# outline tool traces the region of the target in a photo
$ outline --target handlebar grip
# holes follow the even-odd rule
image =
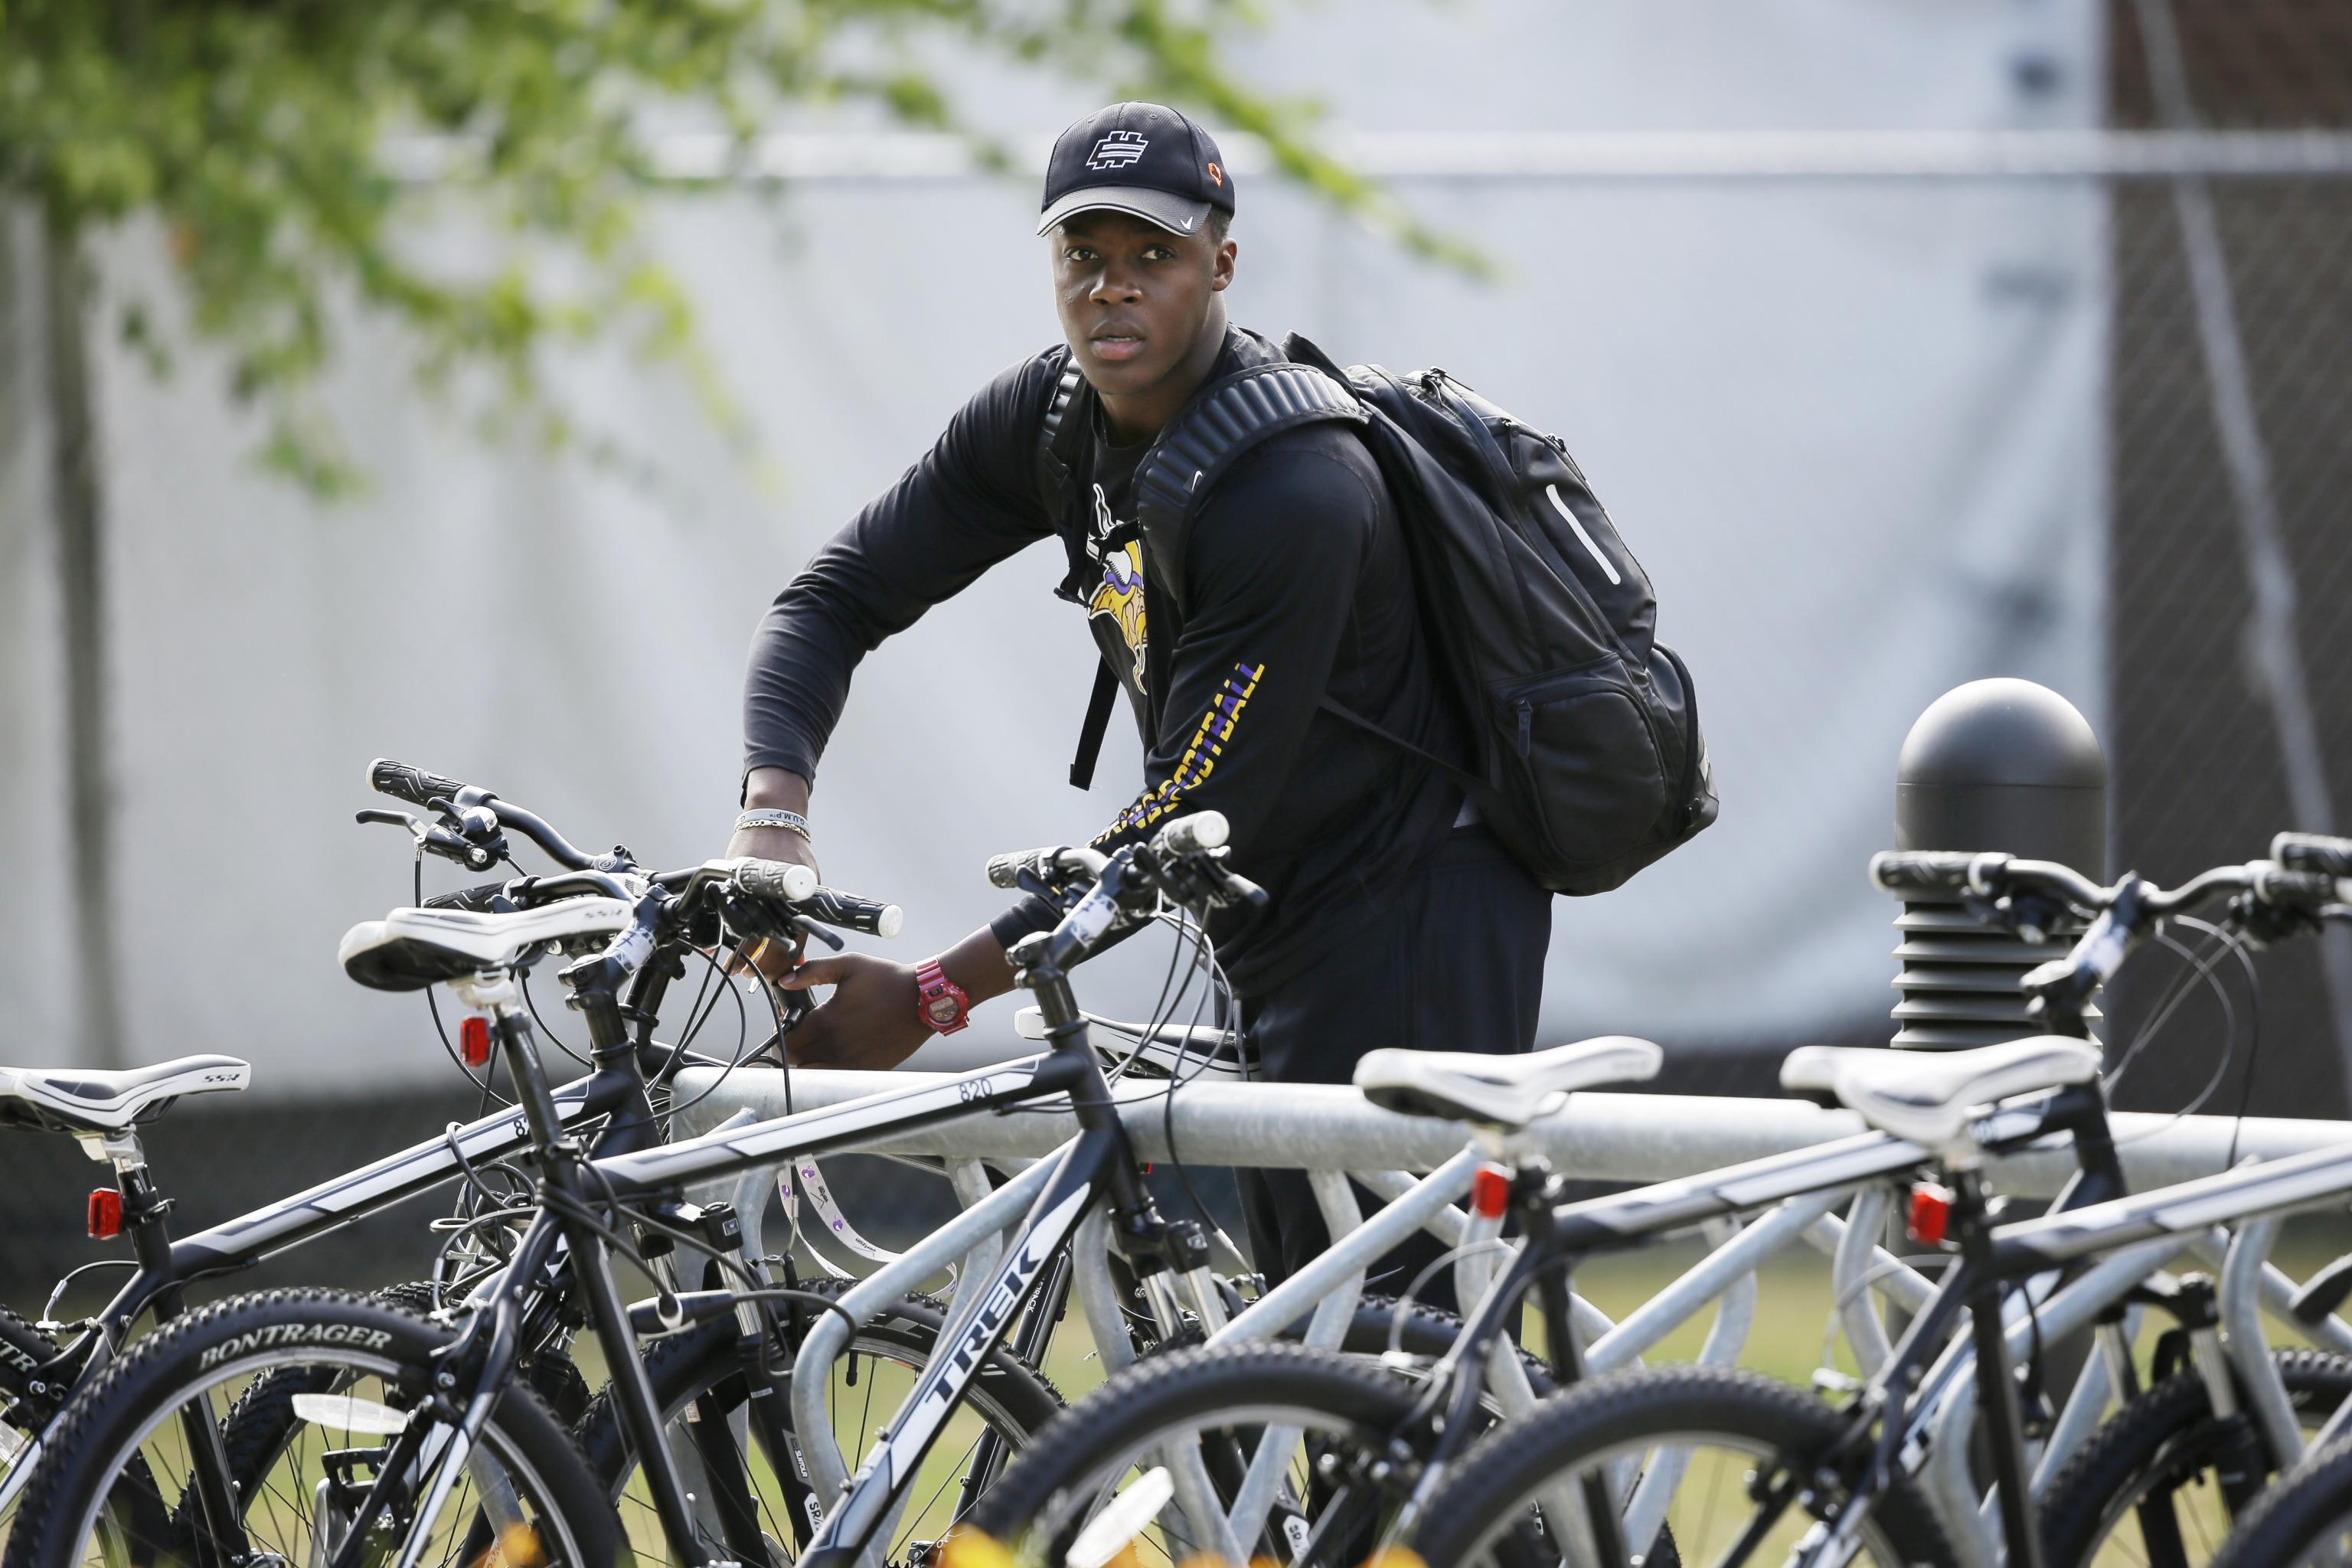
[[[1056,851],[1049,849],[1034,849],[1001,854],[992,858],[987,864],[986,873],[989,882],[996,888],[1011,889],[1018,886],[1020,874],[1026,871],[1042,879],[1047,874],[1048,863]]]
[[[434,797],[454,800],[466,786],[457,781],[388,759],[380,758],[371,761],[366,774],[370,789],[424,807]]]
[[[1231,872],[1224,872],[1223,877],[1226,891],[1230,897],[1247,904],[1254,910],[1263,910],[1268,902],[1268,896],[1263,888],[1247,879]]]
[[[788,904],[798,904],[818,890],[817,872],[805,865],[747,858],[739,862],[730,876],[737,886],[750,894]]]
[[[421,907],[437,910],[450,910],[469,912],[494,912],[494,901],[505,894],[507,885],[503,882],[491,882],[474,887],[427,898]]]
[[[2337,900],[2338,885],[2336,877],[2320,870],[2294,870],[2268,868],[2257,871],[2253,878],[2253,891],[2262,901],[2272,905],[2315,910]]]
[[[1948,851],[1882,851],[1873,856],[1867,871],[1874,885],[1889,891],[1958,894],[1969,890],[1969,869],[1976,858],[1972,853]]]
[[[2324,873],[2332,878],[2352,877],[2352,838],[2284,832],[2275,835],[2270,848],[2270,858],[2291,870]]]
[[[819,886],[806,896],[791,901],[795,913],[829,926],[887,939],[897,936],[902,923],[902,912],[898,906],[865,899],[830,887]]]
[[[1162,855],[1181,856],[1222,847],[1229,840],[1229,822],[1222,813],[1213,810],[1202,810],[1180,818],[1165,826],[1157,837],[1154,848]]]

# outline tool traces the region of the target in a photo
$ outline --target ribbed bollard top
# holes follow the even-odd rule
[[[1999,851],[2027,858],[2058,860],[2097,880],[2105,878],[2106,759],[2091,725],[2065,697],[2033,682],[2007,678],[1972,681],[1945,693],[1925,710],[1906,736],[1896,764],[1895,847],[1906,850]],[[1899,931],[1895,1047],[1948,1049],[2000,1043],[2032,1031],[2017,983],[2031,967],[2068,952],[2073,931],[2035,944],[1979,924],[1958,900],[1919,899],[1907,901],[1895,923]]]

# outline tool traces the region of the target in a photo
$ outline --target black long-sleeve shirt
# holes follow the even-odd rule
[[[1318,707],[1325,695],[1442,756],[1464,749],[1431,673],[1398,518],[1373,458],[1349,427],[1321,424],[1276,436],[1242,458],[1197,509],[1184,534],[1182,612],[1159,584],[1132,518],[1128,489],[1144,447],[1115,447],[1097,431],[1069,479],[1087,544],[1063,591],[1085,607],[1100,652],[1128,693],[1145,744],[1144,787],[1095,840],[1113,848],[1187,811],[1213,807],[1231,822],[1234,865],[1273,896],[1266,918],[1239,934],[1218,931],[1229,976],[1244,994],[1259,994],[1304,969],[1383,905],[1405,872],[1437,845],[1460,805],[1460,791],[1435,770]],[[745,692],[746,767],[781,766],[812,780],[860,658],[1000,561],[1058,530],[1038,485],[1038,433],[1066,354],[1057,348],[1011,366],[959,411],[931,450],[823,548],[775,600],[754,637]],[[1213,376],[1273,354],[1260,338],[1234,331]],[[1038,924],[1045,912],[1033,901],[994,923],[1007,942]]]

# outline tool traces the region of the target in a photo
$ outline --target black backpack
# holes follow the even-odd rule
[[[1402,519],[1437,672],[1469,722],[1475,755],[1465,772],[1326,697],[1322,708],[1448,773],[1465,786],[1488,827],[1545,888],[1579,896],[1612,889],[1712,823],[1719,812],[1688,668],[1654,636],[1654,592],[1559,438],[1521,422],[1434,368],[1402,377],[1374,364],[1342,370],[1296,333],[1282,344],[1286,361],[1253,365],[1206,387],[1160,435],[1136,471],[1135,495],[1152,571],[1181,604],[1181,549],[1155,548],[1153,540],[1177,542],[1192,511],[1240,457],[1273,435],[1313,422],[1353,424],[1382,470]],[[1072,780],[1084,787],[1113,704],[1117,681],[1100,670]],[[1048,474],[1057,466],[1055,441],[1076,375],[1058,390],[1044,432]]]

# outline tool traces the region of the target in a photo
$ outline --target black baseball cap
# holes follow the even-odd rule
[[[1057,138],[1048,166],[1037,233],[1043,235],[1076,213],[1104,208],[1129,213],[1178,234],[1198,233],[1213,208],[1231,215],[1234,209],[1234,181],[1213,138],[1181,112],[1156,103],[1131,101],[1108,106],[1074,123]]]

